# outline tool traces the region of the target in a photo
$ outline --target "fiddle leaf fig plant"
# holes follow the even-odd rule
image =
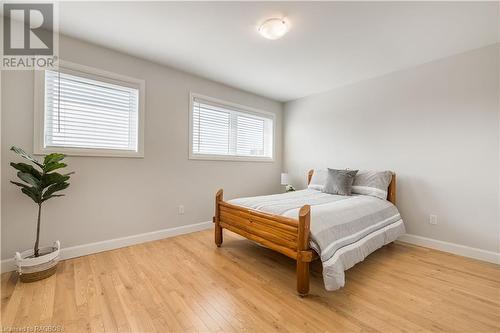
[[[70,185],[68,181],[73,172],[62,174],[55,171],[66,167],[67,165],[61,161],[65,158],[65,154],[53,153],[45,156],[42,163],[37,159],[20,148],[12,146],[11,150],[31,163],[31,164],[10,162],[10,164],[14,169],[18,170],[17,177],[23,182],[11,181],[14,185],[19,186],[24,194],[33,200],[38,206],[38,212],[36,238],[34,249],[34,257],[39,257],[39,242],[41,215],[41,207],[44,202],[52,198],[64,196],[64,194],[55,194],[65,189]]]

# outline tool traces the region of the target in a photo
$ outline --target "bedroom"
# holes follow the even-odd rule
[[[433,331],[492,332],[500,330],[500,183],[499,4],[495,2],[61,2],[27,9],[35,11],[29,30],[18,21],[32,19],[17,2],[2,4],[4,24],[1,81],[1,189],[2,329],[11,331],[36,327],[67,332],[96,331],[164,332],[169,331]],[[33,35],[48,43],[51,53],[35,52],[40,68],[14,66],[4,59],[25,60],[29,53],[6,53],[6,37],[15,51],[35,44]],[[36,172],[18,163],[34,164],[10,149],[19,147],[61,175],[54,183],[40,184]],[[43,206],[10,181],[27,186],[61,186]],[[392,235],[387,228],[366,231],[399,213],[405,227]],[[39,31],[39,15],[53,25],[48,34]],[[36,239],[43,253],[32,259]],[[328,228],[327,237],[319,237],[319,228]],[[42,156],[58,152],[67,156],[52,155],[52,162]],[[338,245],[343,239],[356,236],[356,240]],[[39,238],[36,231],[41,206]]]

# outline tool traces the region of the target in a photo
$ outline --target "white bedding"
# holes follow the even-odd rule
[[[327,290],[335,290],[344,286],[345,282],[344,271],[361,261],[368,255],[377,249],[395,240],[405,232],[404,224],[397,209],[391,202],[374,197],[362,195],[344,196],[327,194],[313,189],[304,190],[273,195],[234,199],[229,201],[230,203],[265,212],[289,217],[297,218],[299,209],[306,204],[311,205],[311,246],[322,258],[324,283]]]

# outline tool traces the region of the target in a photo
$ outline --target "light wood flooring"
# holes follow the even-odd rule
[[[377,251],[346,273],[346,287],[334,292],[325,292],[317,261],[313,267],[310,297],[299,298],[295,292],[295,262],[226,231],[223,246],[219,249],[214,245],[212,230],[191,234],[63,261],[55,275],[45,280],[28,284],[18,283],[16,273],[3,273],[1,283],[1,325],[4,329],[52,325],[67,332],[180,332],[188,331],[219,332],[245,331],[250,332],[395,332],[399,331],[414,332],[430,331],[453,332],[500,332],[500,266],[401,243],[392,244]]]

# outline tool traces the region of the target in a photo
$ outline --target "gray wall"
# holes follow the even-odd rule
[[[499,46],[494,45],[437,61],[294,101],[285,104],[284,135],[284,168],[289,171],[295,184],[305,187],[305,174],[308,169],[320,167],[375,169],[393,169],[398,175],[398,204],[409,233],[422,236],[492,251],[499,251]],[[438,214],[438,225],[429,225],[429,214]]]
[[[42,244],[50,244],[57,239],[66,247],[211,220],[213,208],[213,195],[218,188],[223,187],[227,198],[232,197],[275,193],[280,190],[282,119],[282,104],[277,102],[172,69],[123,54],[65,37],[60,38],[60,57],[65,60],[146,80],[145,159],[126,158],[68,157],[69,170],[76,171],[65,197],[49,201],[43,209],[41,239]],[[276,113],[276,161],[272,163],[188,160],[188,107],[190,91]],[[8,150],[11,145],[17,145],[33,151],[33,72],[23,71],[6,71],[2,73],[1,166],[2,244],[1,250],[3,259],[12,257],[14,251],[31,248],[34,242],[36,206],[7,180],[15,178],[15,172],[7,165],[15,156]],[[185,215],[178,215],[178,207],[182,203],[185,207]]]

